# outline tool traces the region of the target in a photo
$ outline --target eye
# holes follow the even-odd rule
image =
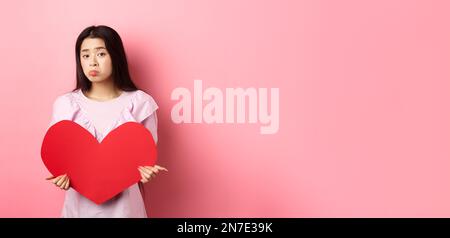
[[[89,57],[89,55],[82,55],[82,59],[83,58],[85,59]]]
[[[99,53],[98,55],[103,57],[104,56],[107,54],[103,52]]]

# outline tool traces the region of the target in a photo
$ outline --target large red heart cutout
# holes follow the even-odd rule
[[[70,186],[81,194],[97,204],[101,204],[110,199],[132,185],[140,181],[141,177],[137,166],[152,166],[156,164],[157,154],[156,146],[150,131],[140,124],[135,122],[126,122],[113,130],[99,143],[91,133],[76,123],[68,120],[64,120],[55,124],[49,128],[44,138],[41,149],[41,156],[45,165],[52,175],[56,176],[67,174],[70,179]]]

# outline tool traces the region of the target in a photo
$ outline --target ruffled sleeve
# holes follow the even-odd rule
[[[158,106],[153,98],[148,94],[140,90],[138,90],[132,102],[130,111],[134,118],[137,122],[141,123],[151,115],[158,109]]]
[[[50,127],[60,121],[65,120],[73,120],[77,110],[77,108],[69,92],[56,98],[53,104],[51,120],[49,127]]]
[[[155,144],[157,144],[158,140],[157,128],[158,124],[157,114],[155,110],[150,116],[145,119],[142,123],[151,133],[154,140]]]
[[[138,90],[135,95],[131,104],[130,112],[133,116],[134,120],[144,125],[151,133],[156,144],[158,140],[157,131],[157,119],[156,110],[159,108],[154,99],[148,94],[140,90]]]

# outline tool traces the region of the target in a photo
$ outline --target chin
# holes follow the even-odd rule
[[[102,78],[98,78],[88,77],[89,81],[93,83],[96,83],[101,82],[106,80]]]

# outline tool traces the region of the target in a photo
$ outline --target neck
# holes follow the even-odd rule
[[[121,91],[117,88],[115,86],[113,81],[111,80],[104,80],[106,81],[98,82],[93,82],[89,91],[85,92],[87,97],[95,100],[102,101],[113,99],[117,97],[121,94]]]

